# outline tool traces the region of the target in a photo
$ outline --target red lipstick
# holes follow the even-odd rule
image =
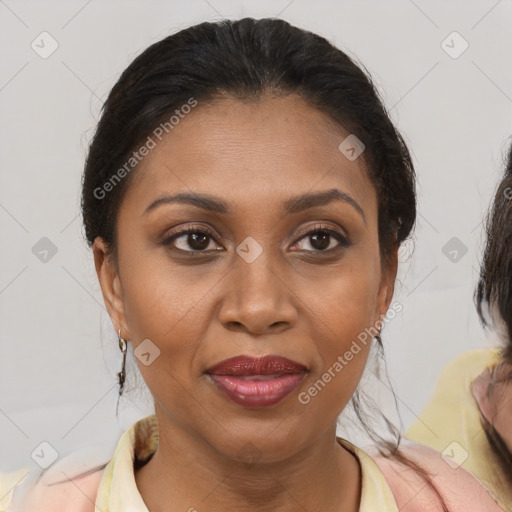
[[[279,356],[267,356],[256,358],[245,356],[239,356],[222,361],[206,371],[220,392],[238,404],[249,407],[261,407],[273,405],[288,396],[300,383],[308,371],[307,367],[295,361]]]

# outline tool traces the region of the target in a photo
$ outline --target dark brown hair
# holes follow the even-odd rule
[[[391,122],[369,77],[344,53],[320,36],[293,26],[283,20],[247,18],[235,21],[207,22],[185,29],[151,45],[128,66],[112,89],[105,103],[85,164],[81,205],[86,238],[90,247],[99,235],[114,255],[116,250],[116,219],[119,205],[136,172],[136,167],[105,194],[98,192],[130,158],[133,153],[160,124],[193,98],[200,103],[221,95],[242,99],[257,99],[265,93],[284,94],[296,93],[318,109],[324,112],[364,143],[365,149],[361,156],[367,163],[368,174],[377,191],[380,247],[384,257],[388,256],[393,246],[405,240],[414,226],[416,214],[415,176],[409,152],[402,138]]]
[[[501,360],[512,366],[512,143],[509,149],[504,171],[487,215],[485,228],[486,236],[486,243],[482,260],[479,279],[475,293],[475,300],[479,316],[484,327],[490,327],[493,322],[503,322],[505,329],[505,342],[501,350]],[[505,474],[512,474],[512,456],[505,443],[490,421],[481,415],[482,425],[491,447],[498,456]],[[500,318],[489,318],[489,314],[495,306]],[[512,372],[507,372],[507,378],[512,380]],[[495,369],[490,375],[497,374]]]
[[[480,271],[480,275],[475,294],[475,301],[481,322],[486,328],[490,324],[488,313],[492,307],[496,306],[500,316],[504,323],[506,331],[507,341],[502,351],[503,359],[512,365],[512,143],[509,150],[504,172],[498,186],[486,219],[486,243]]]

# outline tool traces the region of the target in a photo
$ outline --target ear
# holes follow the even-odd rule
[[[479,409],[481,413],[488,422],[492,424],[494,415],[496,411],[494,405],[490,399],[489,393],[491,382],[491,375],[489,369],[486,369],[472,382],[471,387],[472,394],[476,401]]]
[[[375,321],[380,320],[385,316],[390,306],[393,297],[398,266],[398,251],[399,247],[396,241],[397,235],[395,235],[387,263],[382,260],[381,269],[381,279],[378,290],[376,316]]]
[[[117,334],[121,328],[121,335],[123,338],[130,339],[129,330],[126,321],[124,304],[121,283],[118,271],[112,260],[112,256],[108,254],[106,242],[100,237],[96,237],[93,246],[93,252],[96,271],[102,292],[103,298],[112,322]]]

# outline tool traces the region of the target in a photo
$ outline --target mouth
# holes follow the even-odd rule
[[[302,364],[280,356],[267,356],[256,358],[242,356],[229,359],[221,362],[207,370],[206,373],[220,393],[234,402],[245,407],[264,407],[276,404],[292,393],[298,386],[308,372],[308,368]]]

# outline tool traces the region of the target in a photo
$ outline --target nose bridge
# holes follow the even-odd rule
[[[229,282],[221,311],[221,321],[226,324],[235,325],[243,324],[250,331],[263,331],[267,328],[276,324],[291,323],[294,317],[294,309],[288,298],[289,294],[284,277],[278,275],[282,267],[277,265],[274,257],[269,249],[263,249],[254,239],[250,240],[245,239],[237,248],[234,256],[233,267],[228,275]]]
[[[277,290],[270,290],[276,286],[275,263],[269,249],[259,249],[249,242],[246,242],[237,248],[237,256],[234,263],[235,267],[234,269],[237,279],[237,289],[243,288],[244,293],[255,294],[262,293],[272,298]]]
[[[278,302],[280,293],[279,289],[279,284],[276,280],[273,258],[270,249],[264,248],[253,239],[248,238],[237,247],[233,270],[236,281],[233,285],[237,291],[238,299],[242,302],[247,304],[265,299],[266,304]]]

